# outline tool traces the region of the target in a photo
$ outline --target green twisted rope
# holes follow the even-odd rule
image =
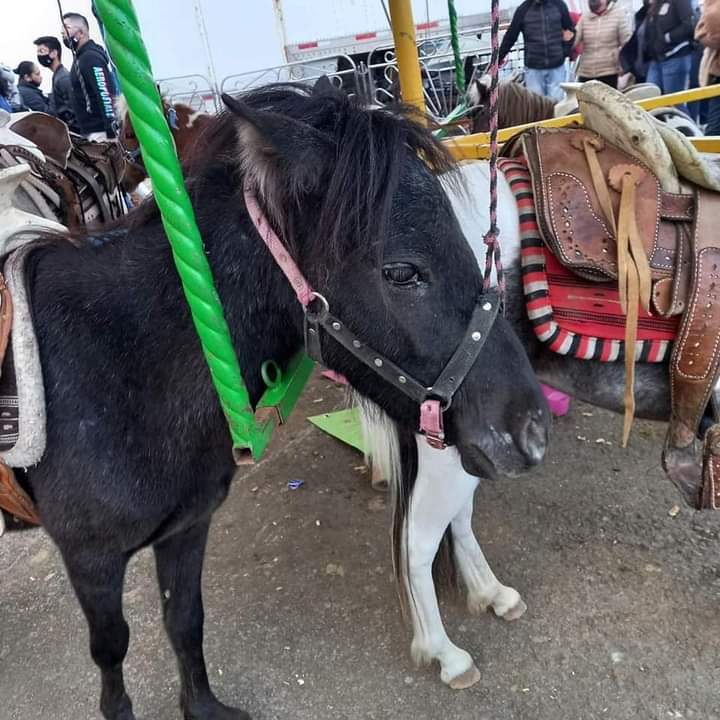
[[[463,62],[460,49],[458,29],[458,19],[455,7],[454,0],[448,0],[448,7],[451,37],[451,43],[454,55],[455,69],[455,84],[461,96],[465,94],[466,85]]]
[[[256,448],[258,432],[220,301],[214,286],[212,272],[205,255],[203,243],[185,187],[183,176],[153,76],[148,55],[141,36],[138,22],[131,0],[94,0],[104,27],[107,47],[120,79],[127,102],[131,121],[142,148],[143,158],[171,247],[175,262],[216,390],[229,425],[234,448],[242,450],[251,448],[256,459],[260,451]]]

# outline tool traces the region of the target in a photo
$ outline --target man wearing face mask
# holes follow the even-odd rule
[[[103,48],[90,39],[87,18],[77,13],[67,13],[63,15],[64,33],[63,43],[74,53],[75,57],[70,73],[72,89],[74,119],[79,132],[91,140],[103,140],[115,137],[113,97],[117,94],[113,76],[109,68],[109,59]]]
[[[42,36],[33,41],[37,48],[37,60],[40,65],[51,70],[53,74],[52,83],[52,92],[50,100],[50,112],[65,122],[71,129],[75,130],[73,108],[72,85],[70,73],[61,62],[62,48],[58,38],[51,36]]]

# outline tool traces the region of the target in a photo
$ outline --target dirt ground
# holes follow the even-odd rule
[[[672,508],[681,501],[659,467],[664,426],[637,422],[629,450],[618,447],[621,419],[574,402],[569,415],[555,422],[551,452],[543,467],[525,478],[482,484],[476,498],[475,527],[486,554],[500,579],[520,590],[530,609],[522,619],[509,625],[491,616],[471,617],[459,601],[447,600],[442,609],[450,637],[475,657],[483,678],[473,689],[454,693],[440,683],[438,667],[414,669],[409,656],[410,635],[401,620],[392,583],[384,496],[371,490],[359,454],[313,428],[304,417],[342,405],[342,391],[318,378],[310,385],[291,424],[276,438],[274,450],[261,465],[240,474],[225,505],[216,516],[205,568],[206,654],[213,685],[222,700],[247,708],[256,720],[618,720],[720,720],[720,518]],[[54,547],[42,531],[10,534],[0,540],[0,720],[73,720],[98,717],[98,675],[87,651],[87,629]],[[145,551],[132,564],[126,585],[125,606],[132,635],[125,675],[139,720],[179,719],[175,662],[163,633],[151,554]],[[288,491],[288,480],[304,479],[303,489]]]

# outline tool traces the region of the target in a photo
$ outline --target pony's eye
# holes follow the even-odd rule
[[[420,280],[420,275],[418,269],[413,265],[405,263],[394,263],[383,266],[383,272],[384,276],[387,281],[395,285],[403,286],[416,285]]]

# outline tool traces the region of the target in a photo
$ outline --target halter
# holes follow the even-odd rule
[[[288,280],[304,310],[305,346],[307,356],[322,364],[321,329],[382,378],[420,406],[420,430],[431,447],[441,449],[446,447],[442,414],[451,406],[454,396],[477,359],[497,316],[500,305],[500,296],[494,291],[484,293],[479,297],[463,339],[433,385],[425,386],[390,360],[367,345],[346,327],[343,322],[331,313],[328,300],[312,288],[269,223],[251,190],[246,186],[244,190],[245,203],[254,226]]]
[[[123,153],[124,158],[128,163],[136,166],[145,171],[140,145],[134,150],[129,150],[123,142],[122,132],[118,126],[116,130],[117,141]],[[177,121],[177,112],[174,105],[170,105],[167,110],[166,118],[171,131],[175,131],[180,130]],[[174,135],[171,134],[174,144]],[[120,127],[122,124],[118,122]]]

